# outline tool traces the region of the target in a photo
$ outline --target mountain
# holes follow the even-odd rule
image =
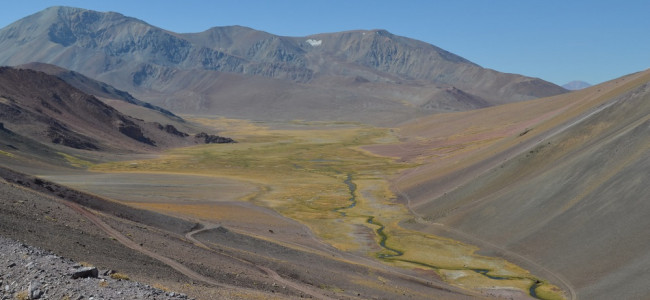
[[[568,94],[467,112],[430,116],[410,122],[402,127],[399,145],[368,147],[374,152],[395,157],[403,161],[420,163],[420,167],[406,171],[394,179],[393,187],[419,220],[413,229],[436,232],[477,245],[485,253],[494,253],[519,263],[531,272],[540,274],[570,293],[573,299],[646,298],[650,297],[649,276],[645,271],[650,267],[650,242],[643,238],[650,223],[649,181],[650,157],[650,69]]]
[[[582,81],[572,81],[563,85],[562,86],[562,87],[568,90],[578,90],[586,88],[592,86],[592,85],[586,82]]]
[[[78,150],[112,152],[145,152],[177,146],[203,143],[213,136],[202,133],[192,136],[178,130],[172,125],[146,121],[126,115],[94,97],[83,92],[55,76],[31,70],[2,67],[0,73],[0,138],[1,143],[0,150],[4,156],[15,157],[34,154],[41,157],[56,156],[54,152],[61,151],[68,152],[72,149]]]
[[[30,69],[43,72],[60,78],[69,84],[85,93],[101,98],[120,100],[134,105],[139,106],[156,111],[173,119],[183,122],[184,120],[171,112],[162,108],[137,99],[127,92],[125,91],[119,90],[108,84],[90,78],[82,74],[53,65],[41,63],[30,63],[28,64],[18,66],[18,68]]]
[[[362,30],[297,37],[278,36],[241,26],[217,27],[199,33],[179,34],[155,27],[137,19],[110,12],[106,13],[67,7],[53,7],[17,21],[0,30],[0,65],[18,65],[36,61],[61,66],[128,91],[138,98],[176,112],[226,115],[236,117],[260,119],[284,119],[339,120],[392,123],[435,112],[465,110],[559,94],[567,90],[543,80],[489,70],[430,44],[392,34],[384,30]]]

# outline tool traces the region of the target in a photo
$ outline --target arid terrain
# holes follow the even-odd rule
[[[130,131],[122,132],[120,122],[88,122],[89,116],[99,111],[111,120],[131,121],[135,129],[153,124],[139,119],[130,119],[99,101],[51,75],[27,70],[4,68],[1,75],[4,115],[1,132],[3,140],[0,160],[7,169],[2,170],[3,210],[2,235],[55,252],[60,255],[107,269],[117,270],[133,279],[161,288],[185,293],[193,297],[208,299],[218,297],[235,299],[305,297],[328,298],[413,298],[432,297],[459,298],[483,293],[453,287],[424,270],[412,270],[393,267],[368,258],[365,251],[342,251],[313,232],[343,237],[336,229],[305,223],[308,212],[332,215],[331,208],[314,207],[310,209],[300,199],[296,208],[271,206],[270,188],[299,197],[322,194],[324,190],[344,183],[336,178],[322,184],[316,182],[333,174],[318,158],[304,157],[306,171],[288,163],[291,155],[317,145],[333,144],[326,148],[354,160],[354,154],[369,161],[338,165],[350,169],[357,165],[369,164],[375,159],[355,150],[342,147],[340,143],[354,143],[360,135],[381,136],[376,129],[345,124],[316,125],[317,129],[297,129],[292,127],[312,127],[307,124],[289,124],[283,129],[269,130],[245,121],[216,119],[212,120],[194,120],[183,128],[211,130],[211,124],[221,128],[232,128],[241,133],[224,131],[219,134],[233,134],[241,141],[231,144],[207,144],[203,147],[177,148],[185,143],[198,144],[194,133],[180,135],[177,131],[161,129],[143,130],[134,138]],[[225,162],[211,156],[234,149],[254,149],[249,155],[263,163],[277,161],[289,177],[278,183],[267,170],[255,172],[260,167],[230,153]],[[147,170],[147,164],[166,158],[172,164],[164,170]],[[346,190],[330,192],[346,206],[350,195],[349,185]],[[102,169],[114,169],[122,165],[128,166],[126,172],[96,172]],[[306,185],[304,190],[291,191],[300,176]],[[197,164],[187,164],[177,156],[196,157]],[[154,110],[158,120],[178,120]],[[52,127],[61,129],[61,134],[53,137],[46,133]],[[364,233],[366,243],[374,244],[371,231]],[[232,175],[225,174],[229,163],[237,165]],[[58,143],[58,139],[71,140],[71,135],[77,143]],[[324,140],[309,138],[316,131]],[[90,104],[71,104],[83,98]],[[25,122],[24,115],[30,116],[33,122]],[[295,143],[287,145],[288,138],[296,139]],[[318,270],[304,267],[317,264]],[[92,145],[87,150],[77,145]],[[283,147],[287,152],[276,152]]]
[[[0,236],[0,257],[4,263],[0,267],[0,282],[3,287],[0,291],[0,296],[4,299],[82,299],[86,298],[111,299],[188,299],[187,295],[161,289],[162,285],[157,288],[131,281],[127,275],[111,270],[100,270],[85,262],[77,263],[42,250]]]
[[[226,116],[233,118],[270,121],[312,120],[329,121],[360,121],[373,124],[395,124],[418,115],[426,115],[437,112],[460,111],[566,93],[564,88],[539,79],[499,72],[481,67],[463,58],[430,44],[392,34],[384,30],[362,30],[297,37],[284,37],[240,26],[214,27],[198,33],[177,33],[150,25],[143,21],[113,12],[101,12],[69,7],[52,7],[17,21],[0,30],[0,65],[18,65],[36,62],[53,64],[91,77],[127,91],[137,98],[179,113]]]
[[[538,269],[557,284],[569,288],[572,296],[586,299],[615,297],[644,298],[648,296],[647,286],[638,282],[634,270],[647,264],[645,250],[650,245],[640,238],[645,230],[645,204],[650,191],[646,185],[649,151],[648,126],[650,119],[648,85],[650,73],[645,71],[566,95],[471,112],[420,119],[403,126],[401,144],[368,147],[372,152],[395,157],[403,161],[421,162],[421,166],[404,172],[391,181],[401,200],[420,221],[408,227],[421,231],[440,234],[477,245],[486,253],[497,254],[532,270]],[[444,129],[434,130],[439,124],[445,124]]]
[[[103,270],[111,270],[151,287],[133,297],[145,299],[161,291],[203,299],[642,299],[650,297],[647,272],[649,243],[643,237],[648,224],[650,149],[650,70],[571,92],[542,80],[486,69],[437,47],[380,30],[346,32],[298,37],[281,37],[243,27],[216,27],[201,33],[177,34],[119,14],[55,6],[0,29],[0,62],[16,66],[0,68],[0,235]],[[7,296],[17,297],[25,289],[15,285]],[[45,298],[64,294],[54,288]]]

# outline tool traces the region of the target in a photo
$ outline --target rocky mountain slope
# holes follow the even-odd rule
[[[219,140],[216,136],[204,133],[193,135],[179,131],[172,125],[146,121],[125,115],[96,98],[73,87],[58,77],[31,70],[2,67],[0,71],[0,135],[1,144],[0,148],[3,158],[33,155],[52,158],[56,152],[52,147],[58,147],[59,151],[77,150],[113,152],[144,152],[176,146],[218,142],[233,142],[227,138]]]
[[[272,222],[261,225],[268,235],[292,235],[305,240],[304,244],[276,241],[264,236],[203,221],[199,223],[183,218],[179,218],[134,207],[121,202],[76,190],[53,182],[0,167],[0,235],[53,252],[57,255],[96,266],[104,273],[108,269],[116,270],[134,280],[167,290],[178,291],[199,299],[299,299],[303,298],[334,299],[384,298],[397,299],[466,299],[480,295],[447,285],[438,277],[426,275],[425,279],[418,278],[419,270],[410,271],[374,263],[358,263],[348,255],[309,237],[311,233],[307,227],[273,213]],[[0,274],[0,280],[6,281],[8,296],[29,289],[29,281],[19,281],[23,275],[12,271]],[[60,295],[49,281],[58,278],[39,271],[38,278],[24,278],[35,282],[46,295]],[[77,295],[87,290],[86,282],[74,282],[71,277],[72,287],[69,291]],[[35,259],[22,262],[14,261],[18,269],[33,261],[34,270],[45,270],[45,265]],[[131,290],[122,294],[125,299],[138,299],[141,290]],[[100,280],[88,279],[101,288],[121,286],[108,281],[108,287],[102,287]],[[144,292],[151,291],[156,300],[174,296],[155,295],[151,289],[145,288]],[[111,295],[109,291],[102,291],[95,295]],[[318,269],[304,267],[318,265]],[[265,221],[270,219],[258,213]],[[155,195],[159,191],[149,190]],[[392,283],[387,289],[386,282]]]
[[[428,114],[432,112],[464,110],[564,93],[564,89],[542,80],[485,69],[458,56],[426,43],[394,35],[384,30],[364,30],[314,35],[305,37],[283,37],[238,26],[213,28],[200,33],[180,34],[152,26],[142,21],[115,13],[104,13],[69,7],[52,7],[18,21],[0,30],[0,64],[15,65],[36,61],[54,64],[89,76],[133,93],[136,97],[178,112],[209,113],[252,118],[281,119],[355,120],[376,121],[378,116],[391,123],[407,119],[415,113]]]
[[[464,113],[436,116],[415,121],[402,128],[403,144],[389,147],[376,147],[375,151],[422,163],[421,167],[407,171],[394,181],[394,188],[422,223],[412,226],[424,231],[435,231],[480,246],[485,252],[505,256],[552,280],[569,292],[569,296],[587,299],[610,299],[616,297],[640,299],[650,297],[650,290],[645,282],[650,279],[645,271],[650,265],[650,242],[642,238],[649,225],[648,186],[650,162],[650,71],[644,71],[569,94]]]
[[[184,294],[164,291],[153,287],[128,280],[128,276],[109,270],[99,270],[94,267],[84,267],[80,264],[58,256],[50,252],[29,246],[0,236],[0,259],[3,263],[0,267],[0,296],[4,299],[132,299],[189,299]]]
[[[59,77],[67,83],[87,94],[95,96],[99,98],[119,100],[138,106],[157,111],[177,121],[183,122],[184,120],[171,112],[162,108],[137,99],[127,92],[117,89],[110,85],[90,78],[80,73],[68,70],[54,65],[42,63],[31,63],[18,66],[18,68],[35,70]]]

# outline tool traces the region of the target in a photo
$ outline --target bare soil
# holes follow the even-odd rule
[[[275,298],[281,299],[307,297],[326,299],[376,298],[381,299],[417,299],[428,298],[465,299],[471,294],[448,286],[435,278],[426,279],[415,271],[398,270],[368,262],[363,258],[341,253],[312,241],[302,245],[289,241],[282,242],[274,241],[265,224],[266,236],[236,231],[220,226],[205,230],[200,229],[207,224],[199,224],[152,212],[136,209],[122,204],[70,189],[46,180],[3,169],[0,173],[4,179],[0,182],[0,214],[4,217],[0,227],[0,234],[49,250],[66,257],[91,263],[102,268],[118,270],[139,281],[177,291],[202,299],[222,298],[226,299]],[[188,238],[186,233],[197,232]]]

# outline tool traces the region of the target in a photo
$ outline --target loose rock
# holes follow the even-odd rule
[[[82,268],[77,269],[79,270],[74,270],[71,277],[74,279],[81,278],[90,278],[88,277],[97,278],[98,276],[98,269],[95,267],[84,267]]]
[[[28,289],[28,293],[29,299],[39,299],[43,294],[43,293],[40,289],[40,284],[37,282],[31,282]]]
[[[71,299],[86,300],[91,298],[96,299],[157,299],[161,300],[180,299],[188,299],[184,294],[174,293],[166,293],[150,286],[131,281],[121,281],[113,279],[109,275],[115,271],[105,271],[101,277],[96,267],[82,267],[69,260],[62,258],[51,253],[0,237],[0,268],[0,300],[21,298],[36,299]],[[71,279],[73,276],[78,279]]]

